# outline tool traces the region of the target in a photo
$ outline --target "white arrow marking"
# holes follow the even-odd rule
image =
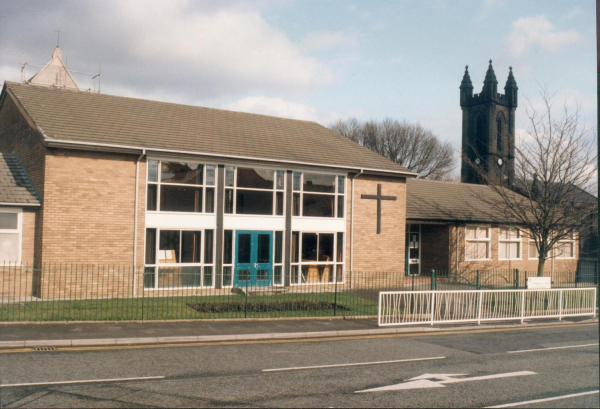
[[[477,381],[484,380],[502,378],[521,376],[537,375],[537,373],[529,371],[520,371],[516,372],[505,373],[465,378],[454,378],[457,376],[463,376],[466,374],[426,374],[409,379],[405,382],[393,385],[357,391],[354,393],[380,392],[387,391],[416,389],[437,388],[446,387],[443,385],[453,383]],[[437,382],[431,379],[437,379]]]

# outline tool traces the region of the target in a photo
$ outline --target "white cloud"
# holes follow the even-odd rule
[[[349,34],[339,31],[332,32],[328,31],[323,32],[312,32],[307,35],[302,42],[301,45],[304,50],[322,50],[340,47],[351,47],[357,45],[357,35],[353,34]]]
[[[310,106],[300,103],[279,98],[272,98],[261,96],[246,97],[230,103],[224,104],[223,109],[260,114],[279,117],[302,120],[314,121],[322,124],[326,126],[332,122],[342,117],[341,115],[334,113],[322,112]]]
[[[575,30],[557,30],[551,22],[542,14],[537,16],[520,18],[512,23],[512,30],[508,37],[510,50],[514,56],[520,56],[533,47],[539,47],[545,51],[556,52],[582,40],[582,35]]]
[[[49,2],[33,3],[11,2],[15,17],[4,22],[0,42],[4,61],[21,61],[21,51],[25,51],[28,59],[38,64],[45,64],[53,46],[45,37],[59,27],[66,33],[60,36],[64,55],[68,57],[70,69],[92,72],[97,70],[98,62],[102,62],[102,84],[104,92],[113,93],[117,89],[130,88],[132,92],[127,95],[176,94],[185,96],[178,102],[187,103],[191,101],[233,97],[250,93],[274,93],[285,96],[306,94],[334,81],[334,74],[329,65],[306,53],[299,42],[292,41],[282,30],[272,25],[260,14],[271,2],[266,0],[258,3],[235,0],[223,0],[218,2],[182,0],[108,1],[100,2],[72,2],[69,7],[57,7]],[[27,38],[20,35],[22,26],[35,26],[36,30],[29,30]]]

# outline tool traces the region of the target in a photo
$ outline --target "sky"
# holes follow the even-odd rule
[[[387,117],[420,123],[460,150],[462,116],[459,104],[459,86],[467,64],[476,93],[480,91],[490,58],[502,91],[511,65],[520,91],[516,120],[517,130],[528,129],[526,97],[534,107],[540,107],[540,87],[547,86],[560,105],[564,100],[572,109],[579,104],[583,123],[594,131],[597,124],[595,0],[406,0],[386,1],[314,0],[126,1],[54,1],[2,0],[0,4],[0,81],[21,81],[21,61],[40,66],[49,61],[60,29],[60,47],[70,70],[96,73],[101,65],[101,93],[249,112],[315,121],[326,126],[339,119],[379,120]],[[94,88],[94,81],[88,75],[73,74],[81,87]],[[30,66],[25,68],[28,79],[39,69]]]

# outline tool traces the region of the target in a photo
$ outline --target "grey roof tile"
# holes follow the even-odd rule
[[[13,153],[0,153],[0,203],[17,204],[28,204],[34,206],[40,205],[39,196],[35,189],[17,155]]]
[[[491,187],[484,185],[437,181],[407,178],[407,219],[440,222],[473,222],[496,223],[518,223],[515,219],[510,217],[501,210],[501,206],[495,206],[491,203],[502,203],[500,196]]]
[[[407,169],[314,122],[287,119],[261,115],[92,93],[6,82],[5,86],[13,93],[47,137],[72,142],[98,143],[158,150],[170,150],[199,153],[229,157],[240,157],[292,163],[297,162],[353,169],[371,169],[385,172],[412,173]]]

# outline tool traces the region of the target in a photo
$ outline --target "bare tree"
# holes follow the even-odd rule
[[[370,121],[361,123],[355,117],[345,120],[340,120],[330,125],[331,129],[381,155],[386,157],[410,170],[418,173],[423,178],[438,180],[446,180],[450,178],[455,165],[454,158],[454,149],[450,143],[442,143],[434,133],[418,124],[411,124],[405,121],[400,121],[387,118],[380,122]]]
[[[497,210],[503,211],[507,216],[528,229],[530,238],[534,240],[539,257],[538,276],[542,276],[546,260],[559,255],[564,251],[559,241],[571,238],[585,227],[598,213],[597,201],[588,192],[593,192],[597,177],[596,136],[582,124],[579,107],[569,108],[565,100],[557,118],[553,116],[554,95],[550,95],[544,86],[540,92],[542,103],[541,108],[536,108],[529,99],[526,108],[530,129],[518,136],[515,143],[514,176],[513,186],[509,189],[495,177],[490,177],[478,164],[470,163],[477,171],[482,181],[490,186],[497,195],[493,202],[488,198],[482,198]]]

